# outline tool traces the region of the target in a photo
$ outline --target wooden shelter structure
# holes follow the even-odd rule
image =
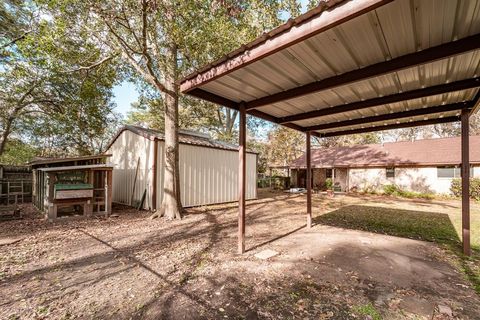
[[[30,166],[18,166],[4,165],[0,164],[0,218],[12,218],[19,217],[22,215],[17,205],[32,201],[31,200],[32,196],[32,174]]]
[[[461,121],[462,131],[462,190],[469,190],[469,117],[479,109],[480,17],[480,3],[476,1],[448,0],[332,0],[321,2],[319,6],[254,40],[183,79],[180,85],[181,92],[238,110],[240,115],[239,216],[239,231],[238,252],[245,252],[245,170],[246,116],[248,114],[306,133],[306,149],[307,181],[311,182],[311,136],[325,137],[450,122]],[[468,191],[462,195],[462,237],[464,254],[470,254],[470,212]],[[307,226],[311,226],[312,216],[311,183],[307,183]]]
[[[111,155],[97,155],[91,156],[68,158],[44,159],[36,160],[31,163],[33,170],[33,202],[36,208],[43,212],[48,220],[55,220],[61,212],[60,208],[64,209],[63,213],[69,215],[81,213],[86,216],[94,214],[99,214],[110,215],[112,208],[112,174],[113,166],[106,164],[106,159]]]

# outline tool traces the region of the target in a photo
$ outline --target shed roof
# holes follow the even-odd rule
[[[413,141],[378,144],[361,145],[327,148],[318,148],[312,149],[312,167],[322,168],[345,167],[372,167],[395,166],[458,165],[461,163],[461,141],[460,137],[454,137],[452,138],[428,139]],[[470,163],[475,164],[480,164],[480,136],[470,136]],[[305,154],[291,163],[291,168],[306,168]]]
[[[84,161],[92,160],[101,159],[107,158],[113,156],[110,154],[98,154],[96,155],[80,156],[76,157],[72,157],[52,158],[38,157],[29,163],[29,165],[34,166],[42,165],[46,164],[63,163],[67,162]]]
[[[112,170],[113,166],[112,165],[104,164],[95,164],[91,165],[85,165],[69,166],[51,167],[47,167],[38,169],[39,171],[50,172],[71,171],[82,170],[86,169],[99,170]]]
[[[461,109],[478,109],[480,78],[480,3],[476,1],[446,0],[347,0],[322,2],[320,6],[268,33],[182,80],[181,85],[182,92],[235,109],[245,108],[249,114],[302,131],[309,131],[318,136],[331,136],[437,123],[458,121]]]
[[[193,145],[205,147],[225,150],[238,151],[238,146],[236,145],[213,139],[207,134],[202,133],[183,129],[179,129],[179,143],[184,144]],[[157,130],[152,129],[139,126],[129,125],[124,125],[111,140],[106,149],[108,150],[121,134],[123,132],[127,130],[153,141],[155,139],[164,140],[164,134]],[[250,151],[248,153],[256,153]]]

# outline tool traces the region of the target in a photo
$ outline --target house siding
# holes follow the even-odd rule
[[[405,190],[426,193],[451,194],[450,187],[452,179],[448,178],[437,178],[437,167],[395,167],[395,178],[386,178],[386,168],[351,168],[349,171],[349,180],[348,184],[350,189],[354,188],[360,191],[374,191],[381,192],[384,185],[394,184]],[[480,177],[480,167],[476,166],[474,169],[474,177]]]

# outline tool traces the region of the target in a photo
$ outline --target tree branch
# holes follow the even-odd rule
[[[72,73],[84,70],[91,70],[109,61],[114,58],[117,54],[110,56],[104,58],[99,61],[92,64],[88,66],[81,66],[75,69],[69,70],[65,72],[67,73]]]

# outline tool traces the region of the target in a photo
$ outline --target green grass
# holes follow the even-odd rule
[[[428,241],[438,243],[452,253],[454,258],[452,262],[463,272],[465,276],[472,284],[478,293],[480,293],[480,213],[474,209],[471,213],[471,235],[472,257],[467,257],[462,254],[461,236],[461,214],[459,208],[446,206],[441,210],[449,213],[434,212],[434,205],[424,204],[421,209],[426,210],[432,209],[432,211],[420,211],[395,208],[398,202],[386,208],[384,203],[379,203],[375,206],[369,205],[348,205],[334,211],[322,215],[316,218],[318,223],[347,228]],[[405,204],[410,208],[416,204]]]
[[[368,304],[359,306],[355,306],[353,309],[353,312],[359,315],[365,316],[369,316],[368,315],[374,320],[382,320],[382,318],[380,314],[376,309],[371,303]]]

